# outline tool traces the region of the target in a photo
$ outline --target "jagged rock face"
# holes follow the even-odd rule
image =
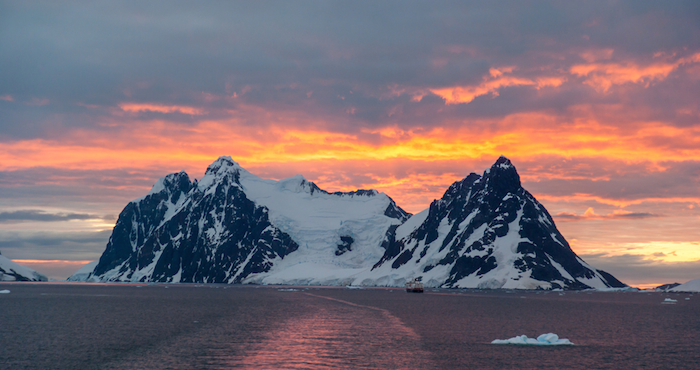
[[[427,211],[422,212],[397,229],[394,241],[380,261],[374,266],[374,270],[400,277],[422,276],[428,286],[484,288],[558,289],[582,289],[626,286],[609,274],[592,268],[575,255],[543,206],[522,187],[516,169],[507,158],[502,157],[481,176],[473,173],[451,185],[442,198],[433,202]]]
[[[329,269],[341,267],[351,274],[371,266],[384,252],[381,246],[389,228],[399,224],[411,215],[402,210],[388,197],[373,190],[329,193],[299,176],[279,181],[261,179],[244,170],[228,157],[222,157],[212,164],[201,181],[192,183],[184,172],[169,175],[157,182],[149,194],[128,204],[121,213],[105,251],[93,272],[80,280],[95,281],[133,281],[231,283],[251,282],[266,283],[265,278],[280,283],[291,279],[285,273],[289,267],[300,268],[313,272],[314,268]],[[327,277],[315,276],[317,284],[330,283]],[[309,277],[301,277],[302,282],[310,282]]]
[[[20,265],[0,254],[0,281],[48,281],[48,278],[44,275],[36,271],[25,266]]]
[[[148,196],[128,204],[120,215],[106,249],[92,275],[99,276],[101,281],[205,282],[214,283],[238,283],[250,274],[268,271],[275,259],[282,258],[299,247],[290,237],[270,223],[267,209],[257,205],[247,198],[241,189],[238,171],[228,171],[224,164],[217,162],[207,170],[210,182],[206,184],[191,183],[187,175],[183,172],[166,176]]]

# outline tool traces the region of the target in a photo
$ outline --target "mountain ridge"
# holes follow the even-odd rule
[[[148,194],[129,203],[121,213],[106,248],[95,269],[85,277],[89,281],[212,282],[273,284],[399,286],[416,277],[423,277],[426,286],[460,288],[573,289],[620,287],[626,286],[606,272],[592,268],[575,255],[546,210],[522,185],[517,171],[509,159],[501,155],[482,175],[472,173],[451,185],[440,199],[433,201],[429,208],[415,215],[405,212],[388,196],[375,190],[359,190],[351,192],[327,192],[300,175],[278,181],[261,179],[243,168],[229,157],[221,157],[211,164],[200,181],[191,181],[185,172],[173,173],[159,179]]]
[[[0,253],[0,281],[48,281],[48,278],[44,275],[28,267],[19,264],[7,258]]]

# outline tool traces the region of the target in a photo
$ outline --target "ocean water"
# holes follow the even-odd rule
[[[365,289],[204,285],[59,284],[51,283],[0,283],[0,290],[9,289],[10,294],[0,294],[0,369],[439,369],[696,369],[700,368],[700,295],[659,293],[615,292],[542,292],[454,290],[429,290],[423,294],[409,294],[399,289]],[[574,346],[543,347],[490,344],[493,339],[505,339],[524,334],[531,338],[550,331],[572,341]],[[678,300],[675,304],[661,304],[667,298]]]

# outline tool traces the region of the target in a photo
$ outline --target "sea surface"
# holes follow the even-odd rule
[[[262,286],[21,283],[0,283],[0,290],[10,290],[10,294],[0,294],[0,369],[431,369],[700,369],[700,295],[647,292],[542,292],[458,290],[428,290],[423,294],[410,294],[396,288],[363,289]],[[575,346],[544,347],[490,344],[493,339],[505,339],[524,334],[531,338],[550,331],[570,340]],[[662,304],[667,297],[676,300],[675,304]]]

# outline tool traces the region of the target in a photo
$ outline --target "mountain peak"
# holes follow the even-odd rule
[[[489,184],[491,186],[500,194],[504,195],[509,192],[514,192],[521,188],[521,181],[516,169],[509,159],[504,156],[500,156],[492,166],[484,172],[484,177]]]
[[[233,170],[241,169],[242,167],[229,156],[221,156],[215,161],[210,165],[208,167],[204,175],[214,175],[222,171],[222,170],[227,172]]]
[[[513,166],[510,160],[506,157],[502,155],[497,159],[497,160],[492,167],[496,166],[500,168],[506,169]]]
[[[166,189],[179,189],[183,192],[188,192],[191,186],[191,182],[188,175],[185,171],[181,171],[178,173],[172,173],[165,176],[157,180],[150,191],[147,195],[150,195],[158,193]]]

